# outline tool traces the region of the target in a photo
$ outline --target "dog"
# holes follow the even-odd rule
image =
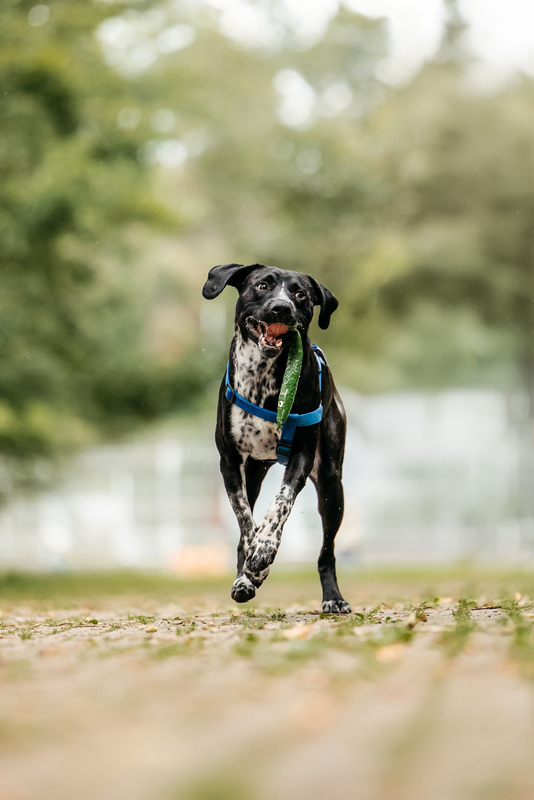
[[[323,353],[311,344],[307,334],[316,305],[320,306],[318,322],[322,329],[328,328],[331,316],[339,304],[333,294],[309,275],[258,264],[247,266],[233,263],[212,267],[203,289],[203,298],[214,299],[229,285],[236,288],[239,294],[235,311],[235,332],[231,343],[228,366],[219,393],[215,439],[220,456],[220,469],[228,497],[238,522],[240,533],[237,555],[237,574],[231,594],[235,602],[244,603],[252,599],[267,576],[279,548],[283,529],[298,495],[309,477],[315,485],[323,528],[323,542],[318,561],[318,568],[323,591],[322,608],[323,613],[348,614],[352,610],[339,591],[335,566],[334,541],[342,520],[344,508],[342,473],[346,428],[345,412]],[[288,355],[289,328],[296,328],[303,344],[303,358],[298,387],[289,419],[280,432],[276,424],[277,403]],[[281,486],[260,525],[254,523],[253,510],[264,478],[271,466],[278,461],[286,465]]]

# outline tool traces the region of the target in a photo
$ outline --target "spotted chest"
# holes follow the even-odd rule
[[[275,358],[267,359],[253,342],[243,340],[238,330],[236,334],[233,355],[234,370],[233,381],[235,390],[250,402],[263,407],[268,397],[276,397],[279,391],[274,374]],[[233,437],[239,451],[244,456],[248,456],[260,460],[276,460],[276,449],[279,437],[275,424],[249,414],[234,405],[231,410],[231,428]]]

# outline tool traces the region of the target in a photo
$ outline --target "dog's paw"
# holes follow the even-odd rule
[[[252,599],[256,593],[256,589],[252,583],[246,575],[241,575],[236,578],[232,588],[231,596],[234,601],[238,603],[245,603]]]
[[[273,562],[277,553],[277,548],[266,542],[261,542],[249,550],[247,554],[245,565],[246,572],[264,579],[268,573],[269,569]]]
[[[339,599],[330,600],[322,602],[322,612],[330,614],[351,614],[351,608],[350,604],[346,601],[341,598]]]

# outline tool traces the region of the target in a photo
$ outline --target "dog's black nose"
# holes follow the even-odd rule
[[[294,314],[295,309],[292,303],[284,301],[274,301],[269,307],[269,312],[280,317],[282,319],[288,318],[292,318]]]

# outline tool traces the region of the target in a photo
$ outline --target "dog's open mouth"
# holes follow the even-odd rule
[[[268,323],[256,320],[250,316],[246,321],[247,328],[257,341],[259,346],[266,349],[281,349],[283,344],[283,336],[288,332],[288,326],[282,323],[277,322],[273,323]]]

